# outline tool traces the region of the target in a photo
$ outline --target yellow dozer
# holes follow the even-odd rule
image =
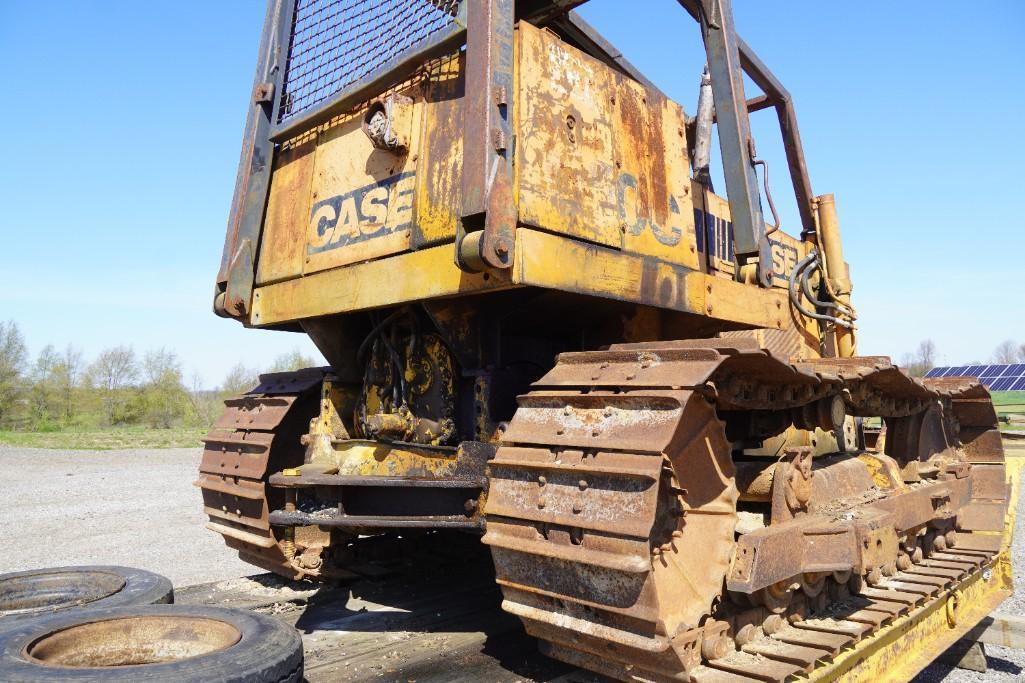
[[[790,94],[735,31],[729,0],[678,0],[697,26],[708,56],[693,117],[667,97],[573,11],[575,0],[270,0],[214,302],[215,312],[250,327],[306,333],[331,366],[262,376],[259,387],[234,399],[207,438],[199,480],[210,527],[247,561],[290,578],[347,578],[363,544],[387,536],[443,537],[444,529],[479,535],[492,554],[503,603],[551,657],[622,680],[714,682],[909,678],[1010,594],[1006,523],[1013,488],[988,390],[971,378],[916,380],[882,356],[857,356],[855,312],[834,197],[812,194]],[[776,110],[801,226],[781,227],[749,127],[750,111]],[[714,194],[708,158],[716,131],[726,195]],[[763,92],[745,96],[744,74]]]

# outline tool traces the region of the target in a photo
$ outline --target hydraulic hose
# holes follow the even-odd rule
[[[802,305],[797,287],[798,278],[802,276],[804,270],[814,263],[818,267],[816,260],[817,252],[813,251],[794,267],[790,274],[788,291],[791,302],[801,314],[813,319],[827,321],[848,329],[854,329],[853,323],[834,316],[823,314],[808,310]],[[817,299],[809,297],[814,304]]]

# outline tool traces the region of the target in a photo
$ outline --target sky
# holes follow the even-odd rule
[[[265,368],[275,356],[295,349],[321,360],[312,344],[301,334],[250,330],[210,313],[264,9],[259,0],[202,2],[61,1],[47,2],[45,13],[28,0],[0,1],[0,42],[6,97],[0,185],[0,320],[16,320],[33,354],[48,343],[77,346],[90,358],[107,346],[129,344],[140,353],[163,346],[178,352],[188,377],[197,372],[206,387],[215,387],[235,362]],[[1016,0],[976,2],[837,2],[733,0],[737,30],[789,89],[794,98],[814,192],[835,193],[860,316],[859,353],[900,357],[928,337],[936,342],[939,364],[985,361],[1004,338],[1025,342],[1025,267],[1021,252],[1025,235],[1025,134],[1025,3]],[[667,94],[693,113],[703,56],[697,27],[672,0],[591,0],[580,12]],[[770,164],[773,194],[788,232],[800,231],[774,114],[765,110],[751,117],[759,154]]]

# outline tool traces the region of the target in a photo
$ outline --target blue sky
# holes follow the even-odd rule
[[[0,318],[17,320],[33,353],[47,343],[77,345],[89,356],[114,343],[130,343],[139,351],[164,346],[178,351],[189,374],[196,371],[213,387],[236,360],[258,367],[293,347],[316,353],[302,335],[247,330],[210,314],[211,291],[220,255],[263,10],[263,2],[50,2],[42,13],[35,2],[8,0],[0,4],[0,53],[6,66],[3,159],[0,172]],[[795,98],[814,190],[836,193],[861,321],[860,353],[900,356],[928,336],[935,340],[942,362],[984,361],[1005,337],[1025,342],[1023,239],[1025,80],[1025,2],[827,3],[803,1],[734,0],[737,29],[787,86]],[[669,95],[693,112],[702,60],[697,28],[672,0],[633,2],[593,0],[581,12]],[[771,163],[774,197],[791,233],[797,224],[774,117],[767,111],[753,115],[759,153]]]

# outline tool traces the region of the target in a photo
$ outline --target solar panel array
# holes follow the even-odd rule
[[[993,391],[1025,391],[1025,363],[1018,364],[1005,364],[935,367],[927,373],[925,377],[976,377],[988,388]]]

